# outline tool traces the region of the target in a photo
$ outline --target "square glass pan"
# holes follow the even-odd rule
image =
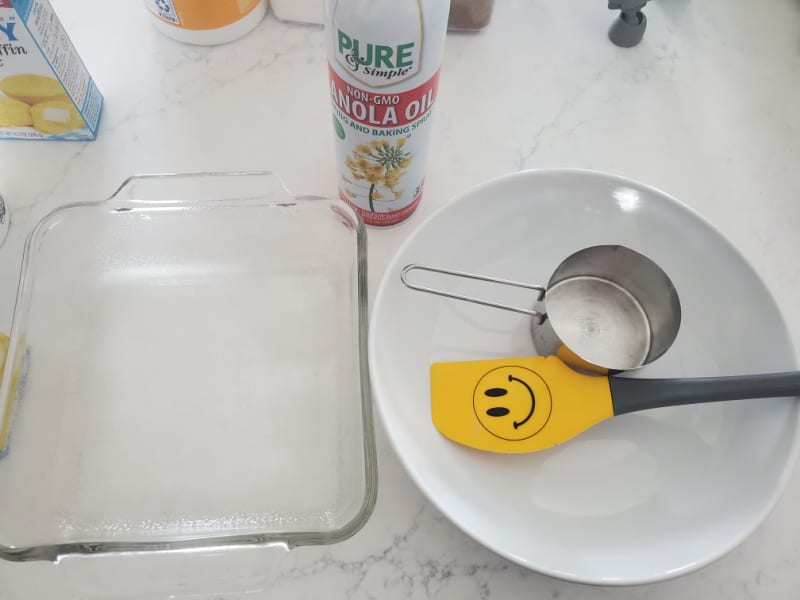
[[[276,176],[266,173],[133,176],[107,201],[72,205],[52,212],[37,225],[27,239],[6,367],[0,391],[0,557],[9,560],[55,560],[66,554],[144,551],[280,543],[287,546],[335,543],[357,532],[374,508],[377,481],[366,349],[366,232],[358,216],[340,200],[291,196]]]

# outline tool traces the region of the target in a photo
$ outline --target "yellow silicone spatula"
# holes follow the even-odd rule
[[[653,408],[707,402],[800,395],[800,372],[689,379],[635,379],[579,374],[555,356],[434,363],[431,368],[431,408],[434,425],[446,437],[461,444],[482,450],[505,453],[520,453],[542,450],[567,441],[599,422],[616,415]]]

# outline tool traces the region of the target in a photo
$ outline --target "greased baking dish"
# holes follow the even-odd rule
[[[0,558],[11,560],[55,560],[66,554],[148,551],[276,543],[294,545],[336,543],[355,533],[367,521],[375,503],[377,480],[366,350],[366,230],[357,215],[338,199],[292,196],[277,177],[268,173],[207,173],[130,177],[109,200],[71,205],[50,213],[31,231],[25,250],[5,372],[0,389],[0,415],[7,430],[0,459]]]

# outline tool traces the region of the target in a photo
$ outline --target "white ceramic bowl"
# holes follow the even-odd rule
[[[792,347],[780,313],[759,277],[732,245],[695,212],[660,191],[623,178],[573,169],[520,172],[482,185],[442,207],[411,235],[388,267],[374,304],[369,346],[375,400],[394,449],[419,488],[462,530],[494,551],[519,564],[559,578],[595,584],[636,584],[666,579],[695,570],[730,551],[759,525],[776,501],[793,464],[798,426],[797,400],[788,398],[667,408],[617,417],[552,450],[523,455],[492,454],[457,445],[441,436],[431,422],[428,369],[431,362],[534,354],[526,316],[410,291],[401,285],[400,270],[409,262],[542,283],[561,260],[579,248],[597,244],[623,244],[647,255],[665,270],[679,291],[683,312],[682,327],[672,348],[656,362],[635,372],[635,377],[684,377],[728,375],[796,369]],[[530,300],[521,291],[479,287],[462,281],[456,289],[519,304]]]

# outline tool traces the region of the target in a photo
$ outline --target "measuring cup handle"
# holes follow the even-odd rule
[[[474,274],[453,270],[430,267],[414,264],[408,264],[401,270],[401,282],[410,289],[454,299],[514,312],[531,316],[538,318],[542,323],[546,317],[546,314],[532,309],[523,308],[450,292],[440,289],[415,284],[409,281],[408,274],[415,270],[424,271],[456,277],[533,290],[538,292],[537,300],[540,301],[545,297],[545,290],[544,286]]]
[[[779,373],[723,377],[676,379],[632,379],[620,377],[610,377],[609,381],[615,415],[661,407],[732,400],[800,396],[800,371]]]

